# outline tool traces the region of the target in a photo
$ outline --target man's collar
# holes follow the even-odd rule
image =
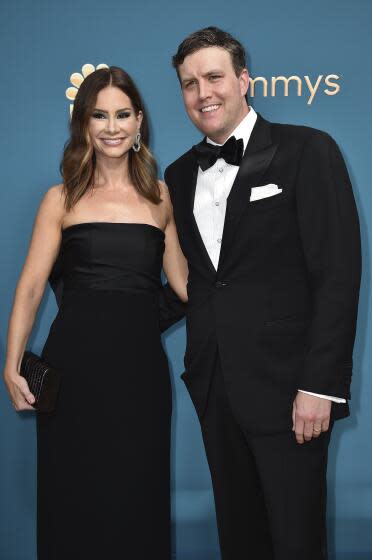
[[[242,120],[226,140],[225,143],[231,136],[235,136],[236,139],[243,139],[244,147],[244,151],[245,151],[253,129],[257,119],[257,114],[252,107],[249,107],[249,112]],[[215,145],[220,145],[215,142],[207,137],[205,142]]]

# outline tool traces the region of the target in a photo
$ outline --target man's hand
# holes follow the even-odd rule
[[[299,444],[303,444],[305,441],[309,441],[313,438],[317,438],[322,432],[326,432],[329,428],[331,408],[332,403],[330,400],[298,392],[293,404],[293,410],[292,414],[293,424],[293,430],[296,435],[296,439]]]

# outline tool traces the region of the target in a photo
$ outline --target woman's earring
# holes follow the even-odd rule
[[[141,139],[141,133],[139,132],[137,132],[135,139],[135,141],[132,147],[135,152],[139,152],[141,147],[140,141]]]

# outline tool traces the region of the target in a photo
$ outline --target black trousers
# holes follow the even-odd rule
[[[218,360],[211,384],[206,410],[201,422],[203,438],[212,478],[222,560],[326,560],[326,478],[327,456],[330,431],[302,445],[296,443],[294,432],[260,436],[249,434],[235,419],[226,393],[221,367]]]

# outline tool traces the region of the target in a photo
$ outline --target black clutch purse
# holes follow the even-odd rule
[[[32,406],[39,412],[52,412],[55,406],[61,379],[60,373],[42,360],[35,354],[29,351],[25,351],[21,362],[20,373],[26,380],[29,386],[31,393],[35,396],[35,401]]]

